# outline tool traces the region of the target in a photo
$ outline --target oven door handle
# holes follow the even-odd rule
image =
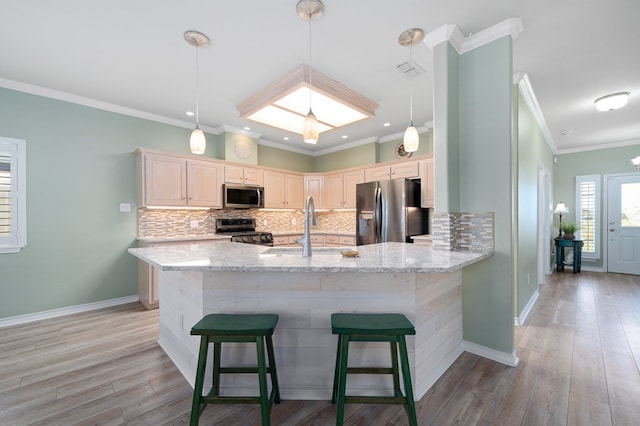
[[[256,188],[257,195],[258,199],[257,205],[260,206],[262,206],[261,197],[262,199],[261,194],[261,192],[259,188]]]

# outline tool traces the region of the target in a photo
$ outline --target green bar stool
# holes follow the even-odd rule
[[[347,313],[331,313],[332,334],[338,334],[338,340],[332,399],[332,403],[337,403],[337,410],[336,425],[342,425],[344,418],[344,403],[354,403],[401,404],[407,413],[410,425],[417,426],[417,419],[411,381],[405,335],[415,335],[414,325],[402,314],[389,313],[373,314]],[[347,367],[348,360],[349,342],[389,342],[391,351],[391,367]],[[391,374],[393,378],[394,396],[346,396],[346,382],[347,374]],[[398,364],[398,347],[403,378],[404,396],[400,387]]]
[[[270,425],[270,411],[272,404],[280,402],[280,397],[272,338],[279,316],[275,314],[212,314],[204,316],[191,330],[191,335],[200,335],[201,339],[190,421],[190,425],[197,425],[199,417],[207,404],[234,404],[251,403],[260,404],[262,425]],[[221,367],[221,344],[228,342],[255,342],[257,349],[257,367]],[[259,396],[220,396],[220,375],[231,373],[257,373],[259,381]],[[207,395],[202,395],[209,342],[214,344],[212,387]],[[267,393],[267,373],[270,373],[272,389],[270,394]],[[265,342],[269,366],[266,365],[264,353],[265,349]]]

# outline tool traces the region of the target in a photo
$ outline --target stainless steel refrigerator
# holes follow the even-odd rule
[[[408,179],[394,179],[390,180],[356,184],[356,193],[357,222],[356,245],[363,245],[384,242],[412,242],[410,237],[414,235],[428,234],[428,210],[420,208],[420,184]]]

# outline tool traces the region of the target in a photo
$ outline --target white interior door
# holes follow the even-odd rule
[[[607,180],[607,225],[606,229],[607,239],[607,255],[608,271],[613,272],[640,275],[640,174],[622,176],[610,176]]]

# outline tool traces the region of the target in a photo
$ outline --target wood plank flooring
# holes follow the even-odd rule
[[[551,275],[525,325],[516,328],[516,343],[520,364],[513,368],[467,353],[463,353],[417,405],[419,425],[639,425],[640,419],[640,276],[583,272],[577,275],[564,272]],[[156,343],[158,335],[158,311],[145,311],[138,303],[0,329],[0,425],[180,425],[188,423],[192,389]],[[335,423],[335,406],[328,401],[288,400],[274,406],[271,416],[273,425],[331,425]],[[347,404],[345,425],[407,425],[406,415],[400,406]],[[208,406],[202,415],[200,425],[259,425],[260,416],[257,406],[249,405]]]

